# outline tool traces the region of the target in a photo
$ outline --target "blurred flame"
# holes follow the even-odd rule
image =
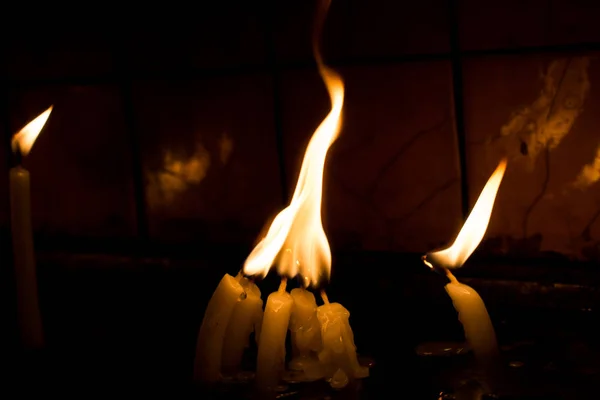
[[[21,129],[18,133],[14,134],[11,144],[13,152],[16,152],[18,147],[22,155],[27,155],[30,151],[41,130],[44,126],[52,111],[53,106],[51,106],[43,112]]]
[[[341,117],[344,99],[344,84],[341,76],[325,65],[315,44],[315,56],[320,74],[326,86],[332,105],[332,109],[313,134],[306,151],[297,183],[290,205],[281,211],[274,219],[266,235],[251,252],[243,267],[244,274],[266,276],[271,267],[280,253],[278,273],[283,276],[294,277],[300,275],[306,287],[310,285],[316,286],[322,276],[329,277],[331,265],[331,253],[328,241],[324,232],[321,219],[321,206],[324,164],[328,149],[337,138],[341,127]],[[330,3],[326,2],[325,11]]]
[[[507,163],[506,159],[503,159],[489,179],[482,191],[476,203],[454,242],[450,247],[439,251],[430,253],[423,258],[423,262],[432,269],[435,267],[425,258],[430,258],[437,264],[445,268],[460,268],[477,247],[481,241],[488,226],[495,199],[505,171]]]

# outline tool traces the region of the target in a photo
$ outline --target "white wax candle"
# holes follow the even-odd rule
[[[240,282],[246,294],[245,298],[236,305],[230,319],[226,330],[222,354],[222,371],[228,374],[233,374],[239,371],[244,350],[249,346],[249,336],[254,330],[256,342],[258,343],[263,316],[263,303],[260,290],[255,284],[246,278],[242,278]]]
[[[9,170],[10,190],[11,224],[17,296],[18,318],[22,342],[25,348],[41,348],[44,342],[44,338],[38,300],[37,282],[31,216],[30,181],[30,173],[20,165]]]
[[[257,362],[257,370],[256,379],[259,390],[267,392],[274,391],[280,380],[282,374],[285,368],[285,342],[293,304],[293,300],[290,294],[286,290],[286,280],[284,277],[278,291],[270,294],[267,301],[264,313],[259,342]]]
[[[315,296],[309,291],[299,288],[291,290],[291,295],[294,301],[290,324],[293,353],[293,358],[289,365],[292,370],[304,371],[312,368],[318,363],[317,352],[321,350],[322,345],[321,340],[320,324],[317,315],[317,306]]]
[[[241,300],[244,290],[239,281],[241,274],[236,278],[228,274],[225,274],[212,296],[205,311],[205,313],[198,336],[195,361],[194,366],[194,378],[207,383],[216,383],[220,378],[223,342],[227,326],[235,307]]]
[[[350,312],[338,303],[329,303],[327,296],[323,294],[325,304],[317,308],[317,316],[321,325],[321,331],[323,348],[319,355],[319,359],[324,366],[326,371],[326,376],[331,377],[330,384],[334,387],[339,388],[343,387],[353,378],[362,378],[368,376],[369,372],[367,367],[362,367],[359,363],[357,357],[353,333],[349,323]]]
[[[474,289],[467,285],[458,282],[452,274],[448,273],[451,282],[444,287],[451,298],[455,309],[458,313],[459,319],[463,327],[466,339],[478,360],[486,364],[492,361],[498,354],[498,346],[495,331],[484,303],[480,296]]]

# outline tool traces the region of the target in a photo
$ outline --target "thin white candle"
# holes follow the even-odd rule
[[[242,299],[244,290],[240,282],[241,274],[234,278],[232,275],[225,274],[219,284],[212,296],[207,307],[198,336],[195,361],[194,364],[194,378],[208,384],[213,384],[219,381],[221,377],[221,367],[223,343],[227,326],[235,307]]]
[[[445,290],[451,298],[458,315],[459,320],[463,326],[465,337],[475,355],[481,363],[486,363],[495,358],[498,354],[498,348],[496,336],[494,328],[484,303],[480,296],[474,289],[467,285],[460,283],[451,272],[447,271],[448,277],[451,282],[445,286]]]
[[[279,290],[269,295],[266,305],[264,313],[259,342],[257,362],[257,370],[256,377],[258,389],[262,392],[274,392],[278,385],[285,367],[285,358],[286,354],[285,343],[293,302],[291,295],[286,291],[287,279],[283,277],[279,289]]]
[[[506,169],[506,160],[502,160],[484,187],[476,203],[454,242],[449,248],[423,255],[423,262],[431,268],[442,272],[447,275],[451,282],[444,287],[452,300],[464,330],[466,339],[479,361],[487,365],[493,364],[498,351],[497,341],[494,329],[483,301],[477,292],[472,288],[457,281],[450,269],[460,268],[477,247],[483,238],[489,222],[495,199]]]
[[[31,349],[41,348],[44,344],[43,326],[39,306],[34,244],[33,239],[31,209],[30,172],[21,165],[23,157],[29,153],[35,141],[49,117],[53,107],[51,106],[14,135],[12,141],[12,148],[16,161],[16,165],[10,169],[9,174],[11,218],[11,227],[17,296],[18,318],[22,345],[26,348]]]
[[[254,330],[257,345],[259,341],[261,327],[263,316],[263,303],[260,290],[254,283],[246,278],[241,278],[240,283],[244,290],[245,295],[241,301],[237,303],[232,314],[227,327],[223,344],[222,359],[222,371],[228,375],[232,375],[239,372],[244,351],[249,345],[249,337]]]

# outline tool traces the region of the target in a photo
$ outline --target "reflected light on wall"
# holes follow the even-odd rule
[[[202,144],[197,144],[195,153],[187,159],[176,158],[171,151],[167,151],[164,157],[163,166],[161,170],[149,176],[148,200],[150,207],[155,207],[169,204],[175,199],[177,195],[183,192],[191,185],[196,185],[200,184],[207,174],[211,163],[211,158],[209,153]]]
[[[585,165],[582,169],[574,182],[574,186],[579,189],[586,189],[592,185],[600,180],[600,146],[598,146],[594,160],[588,164]]]
[[[514,113],[510,120],[501,129],[501,136],[517,138],[521,143],[520,152],[511,156],[513,157],[528,156],[532,167],[540,151],[546,148],[551,149],[556,148],[571,129],[575,121],[582,111],[584,103],[590,88],[588,70],[590,61],[588,57],[575,57],[573,58],[556,60],[551,63],[543,77],[543,87],[539,96],[529,105]]]
[[[201,142],[197,142],[194,154],[190,157],[183,157],[176,155],[172,150],[165,153],[161,168],[156,172],[148,174],[148,186],[147,193],[149,206],[154,208],[157,207],[170,205],[178,196],[182,194],[192,186],[198,186],[204,180],[208,173],[209,169],[214,162],[214,158],[207,149]],[[218,161],[224,166],[229,162],[234,148],[234,140],[225,132],[218,137],[217,142]]]

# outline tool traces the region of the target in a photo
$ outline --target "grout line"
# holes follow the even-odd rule
[[[514,48],[502,48],[482,50],[461,50],[453,47],[454,51],[446,52],[400,55],[396,56],[354,57],[327,62],[332,68],[360,66],[390,65],[411,62],[441,61],[452,61],[457,55],[463,58],[475,58],[501,56],[539,55],[559,53],[600,52],[600,42],[548,46],[541,46]],[[253,75],[273,75],[275,69],[278,73],[289,71],[315,69],[314,60],[290,62],[279,62],[273,59],[275,57],[274,50],[273,35],[271,31],[266,40],[271,51],[269,63],[262,65],[249,65],[227,66],[219,68],[200,68],[179,70],[149,71],[138,71],[135,76],[130,76],[130,81],[165,80],[188,80],[197,78],[218,76]],[[8,87],[23,88],[45,85],[97,85],[118,83],[121,78],[118,74],[108,73],[103,75],[87,77],[26,79],[18,78],[7,81]],[[457,39],[451,37],[453,42]]]
[[[121,92],[123,105],[126,128],[128,134],[129,144],[131,151],[131,170],[133,182],[134,196],[136,236],[140,245],[148,245],[149,239],[148,218],[142,160],[138,131],[136,121],[132,90],[133,81],[128,69],[124,51],[119,44],[114,44],[112,50],[115,62],[119,87]]]
[[[275,38],[274,17],[272,10],[267,16],[268,20],[267,22],[268,30],[266,36],[268,55],[268,63],[272,80],[273,94],[273,102],[274,124],[276,144],[276,148],[278,159],[278,164],[280,177],[281,195],[282,205],[286,205],[289,200],[288,182],[287,171],[285,160],[284,135],[283,122],[283,114],[281,84],[281,73],[277,58]]]
[[[461,206],[463,217],[466,221],[469,211],[468,171],[466,149],[466,133],[464,119],[464,102],[463,81],[462,56],[460,52],[458,10],[457,0],[450,0],[451,23],[450,44],[452,51],[451,63],[452,65],[452,85],[455,129],[457,142],[459,162],[461,197]]]

